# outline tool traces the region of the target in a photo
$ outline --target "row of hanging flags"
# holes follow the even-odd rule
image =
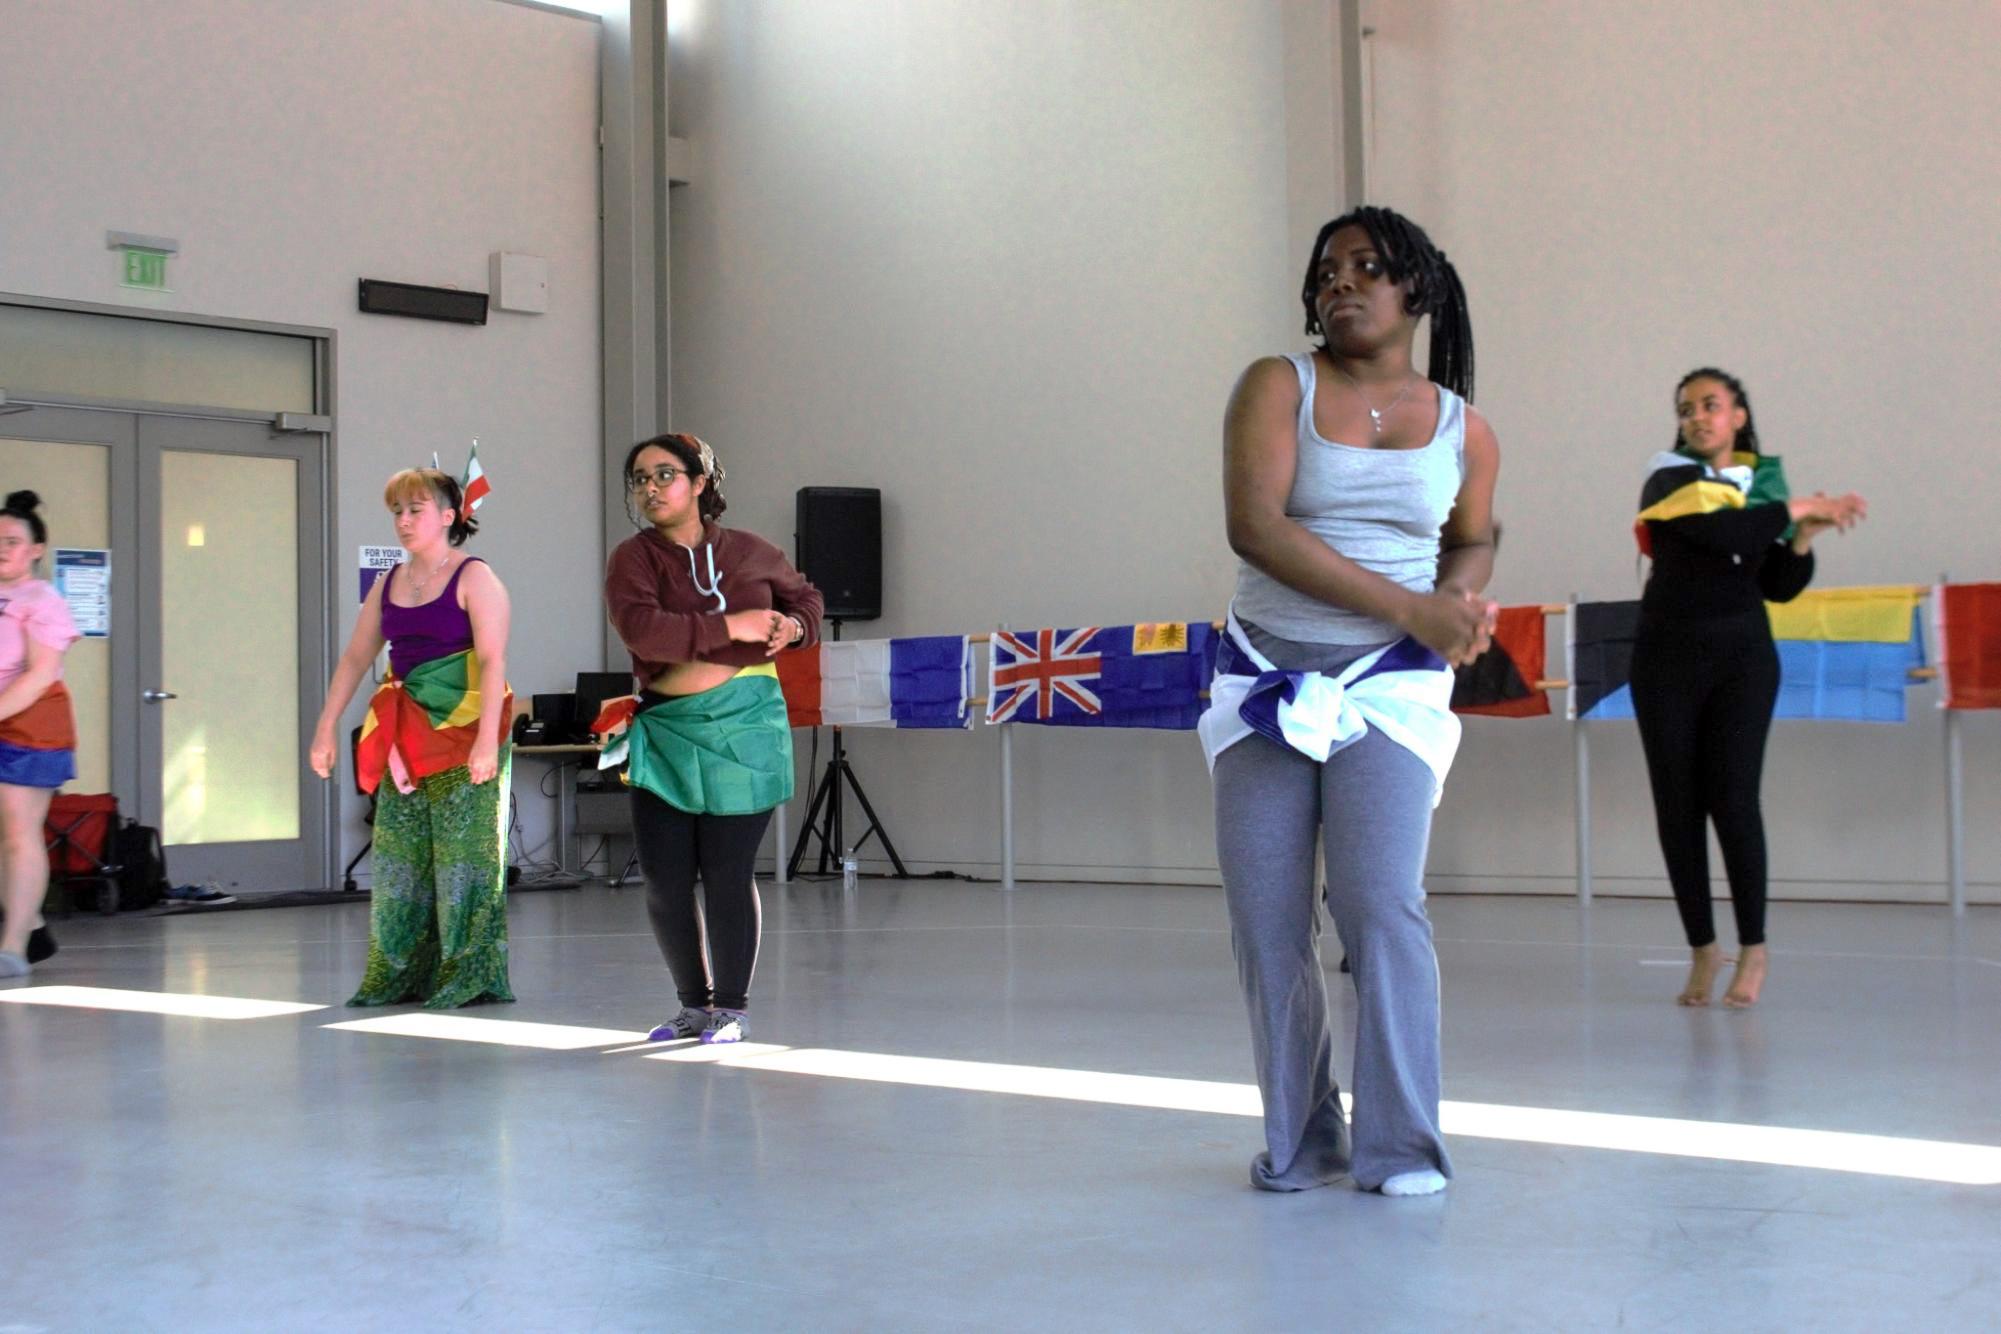
[[[1906,721],[1906,689],[1918,680],[1913,673],[1927,665],[1920,590],[1910,586],[1811,589],[1789,603],[1767,605],[1780,664],[1780,685],[1774,713],[1778,719],[1897,723]],[[1568,716],[1586,721],[1634,717],[1629,681],[1639,614],[1638,601],[1577,604],[1568,632],[1570,689]],[[1976,648],[1982,635],[1981,608],[1985,608],[1988,638],[2001,622],[2001,605],[1992,593],[1948,600],[1962,614],[1939,617],[1939,642],[1973,668],[1978,656],[1964,651],[1969,638]],[[1949,685],[1943,697],[1947,708],[1988,707],[1969,702],[1970,695]],[[2001,676],[2001,644],[1989,644],[1987,673]],[[1956,681],[1961,688],[1977,684],[1978,670],[1960,672]],[[1952,589],[2001,589],[2001,585],[1961,585]]]
[[[1780,689],[1774,716],[1781,719],[1899,723],[1907,719],[1905,692],[1927,662],[1920,589],[1910,586],[1811,589],[1789,603],[1767,605],[1780,662]],[[2001,583],[1947,584],[1936,590],[1933,611],[1942,706],[1954,709],[2001,708]],[[1587,720],[1633,718],[1629,679],[1640,606],[1636,600],[1575,604],[1566,630],[1567,716]],[[1532,687],[1546,656],[1541,607],[1503,608],[1493,650],[1459,673],[1452,704],[1455,712],[1520,717],[1549,713],[1547,696]]]
[[[1152,624],[995,632],[991,637],[985,721],[1067,726],[1192,730],[1204,707],[1218,643],[1217,631],[1207,623],[1156,623]],[[793,726],[970,727],[975,709],[972,636],[941,636],[827,643],[778,655],[778,671]]]
[[[991,637],[985,722],[1191,731],[1204,708],[1219,641],[1216,628],[1206,623],[1151,623],[1120,626],[995,632]],[[1789,603],[1768,605],[1782,669],[1776,718],[1903,723],[1912,671],[1927,666],[1918,588],[1895,586],[1808,590]],[[835,642],[779,655],[778,669],[792,724],[960,729],[972,725],[974,671],[971,635]],[[1941,585],[1933,607],[1942,706],[1955,709],[2001,708],[2001,582]],[[1518,718],[1551,713],[1541,674],[1547,656],[1544,608],[1533,605],[1502,608],[1490,651],[1457,673],[1451,708],[1460,714]],[[1567,635],[1568,717],[1589,720],[1633,718],[1629,681],[1639,602],[1576,603]],[[468,513],[477,510],[492,492],[472,441],[461,489]],[[1743,504],[1736,489],[1724,487],[1726,503]],[[1635,525],[1645,551],[1644,522]]]
[[[830,642],[778,655],[777,667],[792,725],[956,729],[972,726],[976,713],[992,724],[1192,730],[1204,709],[1220,636],[1215,626],[1201,622],[997,631],[990,636],[984,708],[975,692],[974,637],[961,635]],[[1919,588],[1899,587],[1817,589],[1769,608],[1782,668],[1778,718],[1902,723],[1913,670],[1927,665]],[[2001,708],[2001,583],[1945,585],[1933,605],[1942,704],[1955,709]],[[1466,715],[1520,718],[1551,714],[1543,667],[1547,658],[1545,608],[1531,605],[1501,609],[1492,649],[1457,673],[1451,707]],[[1638,601],[1576,603],[1566,632],[1569,718],[1595,720],[1633,717],[1629,683]]]

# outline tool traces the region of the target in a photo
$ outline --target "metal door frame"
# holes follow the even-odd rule
[[[167,323],[268,333],[311,340],[315,351],[314,421],[288,426],[324,436],[317,486],[323,499],[320,565],[326,576],[321,590],[323,614],[318,627],[301,621],[301,655],[302,677],[315,657],[329,674],[337,652],[339,502],[338,498],[337,333],[332,328],[168,311],[0,291],[0,304]],[[8,405],[25,404],[31,408],[226,421],[260,422],[277,427],[280,415],[185,404],[35,394],[25,386],[8,386],[0,369],[0,387]],[[112,679],[113,788],[136,795],[140,791],[137,731],[139,724],[140,654],[129,654],[125,672],[119,669],[115,652]],[[317,824],[321,854],[317,869],[321,885],[334,886],[341,848],[340,785],[320,783],[317,798],[301,805],[301,836],[312,846],[306,831]],[[134,543],[125,566],[131,572],[139,550],[137,472],[138,430],[131,430],[132,468],[112,468],[111,520],[114,536]],[[114,597],[112,633],[138,637],[139,627],[137,600]],[[327,679],[323,674],[318,681],[301,683],[301,725],[309,730]],[[121,734],[133,738],[127,772],[121,771],[116,738]],[[123,512],[133,531],[124,534],[118,525]],[[114,582],[118,577],[118,557],[114,554]],[[105,443],[85,436],[78,443]]]
[[[305,757],[331,666],[315,626],[327,620],[331,573],[324,565],[325,536],[313,543],[311,527],[324,522],[323,477],[315,466],[320,449],[313,433],[278,432],[259,421],[226,423],[161,414],[138,420],[136,456],[140,495],[161,496],[165,454],[183,453],[287,459],[295,463],[294,490],[298,562],[293,594],[299,614],[296,642],[300,653],[294,687],[299,704],[296,737],[301,876],[307,883],[278,885],[280,889],[320,888],[311,881],[326,864],[330,830],[313,814],[327,785],[306,770]],[[140,609],[140,689],[185,689],[184,683],[164,677],[164,569],[150,558],[140,575],[135,599]],[[162,708],[174,707],[165,701],[139,714],[139,805],[163,827],[167,799]],[[165,549],[159,504],[139,505],[138,549],[149,558]],[[275,868],[247,862],[238,889],[255,889],[257,882],[275,873]],[[247,609],[218,607],[218,651],[226,651],[229,620]],[[216,429],[228,433],[219,439],[203,437]],[[245,844],[241,855],[251,858],[255,844]]]
[[[139,788],[139,757],[137,744],[121,744],[121,738],[136,738],[139,721],[140,655],[122,651],[121,645],[136,644],[139,630],[138,600],[120,593],[120,577],[131,578],[121,554],[136,549],[138,523],[137,466],[137,418],[132,414],[85,408],[35,406],[24,416],[0,415],[0,436],[44,443],[105,447],[109,452],[108,538],[112,549],[111,651],[109,676],[108,769],[112,791],[137,795]]]

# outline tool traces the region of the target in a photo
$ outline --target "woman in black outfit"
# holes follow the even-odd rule
[[[1812,540],[1829,528],[1845,531],[1867,513],[1858,495],[1788,498],[1777,458],[1761,455],[1747,392],[1732,375],[1707,366],[1684,375],[1676,390],[1677,448],[1656,456],[1643,491],[1635,535],[1654,563],[1643,594],[1630,680],[1633,703],[1647,760],[1664,860],[1694,958],[1680,1005],[1707,1006],[1720,960],[1713,920],[1705,823],[1714,822],[1728,877],[1741,952],[1723,1004],[1742,1009],[1756,1003],[1768,966],[1764,929],[1767,869],[1760,794],[1764,749],[1779,686],[1779,662],[1764,602],[1792,600],[1813,578]]]

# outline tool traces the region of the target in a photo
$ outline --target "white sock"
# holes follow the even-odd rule
[[[1379,1189],[1384,1196],[1405,1197],[1430,1195],[1442,1192],[1447,1187],[1447,1179],[1436,1170],[1426,1169],[1396,1174],[1385,1181]]]

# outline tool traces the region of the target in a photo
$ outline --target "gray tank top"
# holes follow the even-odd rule
[[[1312,354],[1291,354],[1302,392],[1296,427],[1296,470],[1285,513],[1342,555],[1410,590],[1428,594],[1434,587],[1442,526],[1449,516],[1463,479],[1464,400],[1439,386],[1439,416],[1433,438],[1422,448],[1400,450],[1369,449],[1326,441],[1312,423],[1316,368]],[[1241,622],[1284,639],[1309,644],[1382,644],[1401,637],[1394,625],[1311,598],[1241,561],[1233,605]]]

